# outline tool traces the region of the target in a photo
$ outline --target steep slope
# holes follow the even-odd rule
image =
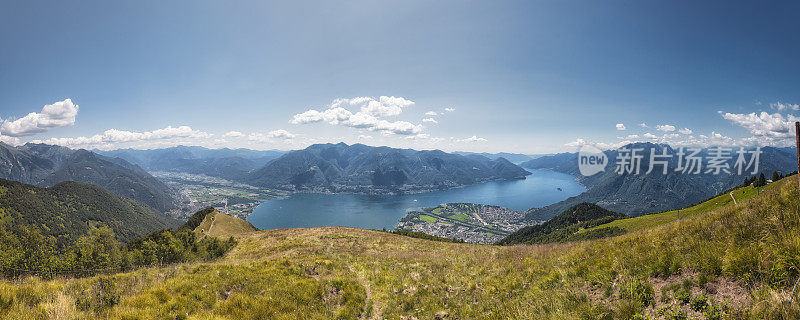
[[[618,229],[623,232],[627,232],[651,228],[711,211],[717,208],[749,200],[757,196],[760,189],[752,186],[748,186],[735,189],[729,192],[724,192],[717,196],[690,207],[677,209],[664,212],[651,213],[635,217],[617,220],[594,227],[590,229],[583,230],[580,232],[594,232],[599,229],[610,228]]]
[[[109,151],[96,151],[99,153],[111,157],[118,157],[152,171],[159,171],[182,172],[194,174],[200,174],[239,181],[245,180],[249,172],[261,167],[284,153],[273,150],[264,151],[244,149],[211,149],[200,147],[177,146],[169,148],[145,150],[129,149],[124,149]]]
[[[42,144],[35,144],[29,143],[18,147],[14,147],[0,143],[0,178],[18,181],[43,187],[48,187],[63,181],[73,181],[94,184],[120,195],[139,201],[163,212],[176,208],[173,191],[163,183],[150,175],[139,167],[122,159],[105,157],[85,150],[74,150],[64,147]]]
[[[0,223],[12,226],[26,226],[39,229],[44,234],[54,236],[61,245],[73,241],[93,227],[107,226],[113,230],[119,240],[125,242],[160,229],[177,226],[177,222],[140,203],[114,194],[98,186],[73,182],[61,182],[50,188],[42,188],[0,178]]]
[[[226,237],[243,235],[249,232],[253,232],[259,230],[247,221],[220,212],[213,208],[208,207],[196,213],[180,228],[185,228],[191,230],[196,234],[198,239],[205,237]]]
[[[615,220],[627,217],[626,215],[607,210],[594,204],[586,203],[581,203],[570,208],[542,224],[538,225],[525,227],[507,236],[497,243],[501,245],[546,243],[576,240],[575,235],[585,229],[608,223]],[[583,233],[582,239],[601,236],[600,234],[591,234]],[[613,232],[605,232],[602,236],[613,234]]]
[[[252,185],[291,190],[349,192],[396,192],[452,188],[491,180],[524,178],[528,172],[502,158],[491,160],[485,157],[473,155],[467,156],[446,153],[438,150],[422,151],[384,147],[371,147],[359,144],[351,145],[340,143],[313,145],[303,150],[289,152],[254,172],[248,181]]]
[[[114,193],[146,204],[161,212],[165,212],[176,208],[175,200],[172,196],[172,191],[163,183],[141,169],[120,159],[111,162],[106,158],[85,150],[76,150],[69,158],[63,166],[49,175],[36,185],[48,187],[63,181],[74,181],[98,185]]]
[[[526,168],[552,170],[573,175],[589,189],[584,193],[546,207],[529,210],[529,220],[546,220],[576,204],[584,202],[593,203],[610,210],[634,216],[646,213],[670,210],[699,202],[742,183],[743,179],[751,175],[739,175],[734,172],[730,174],[686,174],[674,171],[678,166],[677,157],[670,158],[666,175],[662,174],[660,165],[655,166],[655,171],[649,174],[645,174],[649,167],[649,154],[640,162],[640,174],[618,173],[614,172],[618,154],[616,150],[605,151],[609,161],[605,171],[586,178],[579,173],[577,153],[568,153],[542,157],[523,163]],[[774,171],[787,173],[792,172],[796,160],[792,154],[778,148],[764,147],[762,151],[758,172],[766,172],[768,176]],[[650,143],[638,143],[625,146],[629,148],[642,148],[646,150],[655,149],[658,155],[665,150],[670,154],[676,154],[676,150],[667,145],[658,145]],[[702,157],[708,156],[708,149],[698,154]]]
[[[0,281],[0,293],[6,302],[0,314],[11,319],[62,313],[79,318],[211,318],[244,319],[261,318],[284,319],[303,318],[326,319],[386,318],[393,319],[701,319],[796,319],[800,314],[800,305],[786,302],[800,297],[792,288],[800,271],[797,252],[800,229],[796,176],[762,188],[758,197],[736,203],[729,203],[677,221],[615,237],[563,244],[498,246],[462,244],[423,240],[377,231],[343,228],[282,229],[248,233],[238,237],[239,244],[221,261],[144,269],[127,273],[83,279]]]
[[[58,167],[53,161],[33,155],[9,145],[0,142],[0,178],[8,179],[30,183],[35,183],[44,179],[53,171]]]

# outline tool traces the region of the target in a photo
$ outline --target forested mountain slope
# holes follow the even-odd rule
[[[49,187],[63,181],[72,181],[94,184],[120,195],[142,202],[161,212],[165,212],[176,208],[174,193],[169,187],[140,168],[122,159],[105,157],[86,150],[75,150],[58,146],[39,144],[27,144],[17,147],[13,147],[0,142],[0,178],[18,181],[43,187]]]
[[[75,240],[92,228],[105,226],[110,228],[121,242],[126,242],[160,229],[179,226],[178,222],[140,203],[114,194],[98,186],[68,181],[59,183],[49,188],[41,188],[14,181],[0,179],[0,221],[4,228],[15,228],[24,227],[37,229],[45,235],[54,237],[58,243],[65,244]]]

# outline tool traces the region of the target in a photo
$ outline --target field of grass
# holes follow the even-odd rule
[[[232,217],[213,209],[213,212],[207,214],[199,226],[193,230],[199,239],[205,236],[218,237],[232,236],[258,230],[251,224],[244,220]]]
[[[420,214],[419,217],[420,220],[431,223],[435,223],[439,220],[436,218],[428,215]]]
[[[471,219],[471,217],[466,215],[467,214],[459,213],[449,216],[449,218],[450,218],[461,221],[467,221]]]
[[[76,279],[66,278],[47,281],[33,277],[0,282],[0,317],[15,319],[446,319],[800,319],[800,307],[789,301],[791,290],[800,273],[800,217],[796,180],[786,179],[763,188],[761,196],[731,204],[715,204],[715,209],[686,216],[679,221],[636,230],[617,237],[564,244],[497,246],[450,243],[424,240],[384,232],[345,228],[285,229],[245,233],[237,236],[239,244],[224,258],[212,263],[196,263],[143,269],[127,273]]]
[[[611,227],[618,227],[628,232],[650,228],[672,222],[677,220],[694,216],[703,213],[708,212],[727,205],[732,205],[734,202],[730,194],[726,193],[691,207],[659,213],[645,215],[637,217],[612,221],[612,222],[581,231],[585,232],[602,228]],[[747,187],[735,189],[732,193],[738,203],[754,198],[760,190],[764,190],[767,186],[759,188]]]

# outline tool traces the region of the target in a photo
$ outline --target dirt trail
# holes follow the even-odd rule
[[[370,320],[375,319],[380,319],[380,309],[377,303],[371,300],[373,298],[371,289],[370,285],[362,275],[355,271],[355,270],[352,266],[348,268],[352,272],[356,274],[358,280],[364,288],[366,295],[365,304],[365,308],[364,313],[358,318],[362,320],[366,319],[367,311],[368,311],[368,307],[372,304],[373,313],[371,318],[370,316]]]
[[[733,200],[735,205],[738,204],[733,194],[733,190],[732,192],[731,190],[730,195]]]

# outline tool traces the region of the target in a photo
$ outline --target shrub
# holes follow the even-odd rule
[[[684,320],[688,319],[687,314],[677,305],[670,306],[666,306],[661,308],[657,311],[658,315],[668,320]]]
[[[698,295],[691,298],[690,305],[691,309],[698,312],[704,311],[708,305],[708,299],[706,295],[702,293]]]
[[[623,318],[630,318],[639,313],[645,308],[653,304],[654,296],[654,291],[653,286],[649,283],[636,279],[622,284],[620,288],[619,297],[621,301],[619,308],[619,316]]]
[[[683,304],[685,304],[689,303],[692,297],[691,290],[688,290],[684,288],[682,288],[676,292],[675,297],[676,300]]]
[[[723,311],[723,307],[720,305],[716,303],[712,302],[711,304],[707,306],[703,312],[703,316],[704,316],[706,320],[719,320],[723,319],[724,312]]]

